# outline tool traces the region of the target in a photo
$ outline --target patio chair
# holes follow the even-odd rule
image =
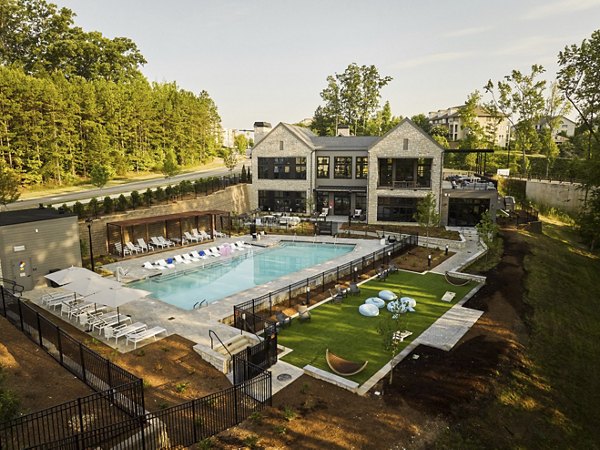
[[[286,314],[282,312],[279,312],[275,314],[276,320],[276,326],[279,330],[279,328],[283,328],[287,326],[291,326],[292,320],[292,318]]]
[[[298,310],[299,316],[298,314],[298,319],[301,323],[305,321],[311,320],[311,314],[309,310],[307,305],[300,305],[298,306]]]
[[[195,262],[196,262],[200,261],[200,258],[192,257],[189,253],[185,253],[181,255],[184,261]]]
[[[167,245],[159,240],[158,237],[153,236],[153,237],[150,238],[152,245],[165,249],[164,248],[168,246]]]
[[[175,242],[172,241],[164,238],[165,237],[159,236],[157,237],[159,241],[168,247],[172,246],[176,246]]]
[[[194,250],[190,252],[190,256],[191,254],[192,258],[196,258],[199,260],[203,259],[207,259],[208,256],[207,256],[202,250],[200,254],[198,251]]]
[[[212,253],[213,256],[220,257],[221,255],[221,254],[215,245],[214,247],[210,247],[208,250]]]
[[[118,254],[121,256],[131,255],[131,251],[130,249],[126,247],[122,247],[121,243],[119,242],[118,242],[114,244],[114,246]]]
[[[360,289],[356,283],[352,282],[349,286],[349,290],[350,294],[355,295],[360,294]]]
[[[134,349],[136,349],[137,343],[146,339],[153,337],[155,341],[157,335],[163,333],[167,333],[167,329],[160,327],[156,326],[137,333],[131,333],[126,335],[126,345],[128,345],[130,341],[134,344]]]
[[[334,354],[327,349],[326,350],[326,360],[328,365],[333,372],[341,376],[348,377],[359,373],[367,367],[368,361],[361,362],[351,361]]]
[[[319,215],[320,218],[325,218],[327,217],[329,213],[329,209],[328,207],[324,207]]]
[[[362,215],[362,209],[355,209],[354,212],[353,216],[352,214],[352,219],[356,220],[360,220]]]
[[[214,230],[214,236],[218,238],[222,238],[227,237],[227,234],[220,232],[222,231]]]
[[[174,264],[168,263],[167,262],[165,259],[160,259],[155,262],[155,263],[158,267],[159,266],[166,268],[174,268],[175,266]]]
[[[237,241],[236,240],[236,244],[240,247],[247,248],[252,248],[252,245],[249,244],[241,240]]]
[[[143,238],[139,238],[137,239],[138,245],[142,250],[143,251],[152,251],[154,250],[154,246],[151,245],[146,243]]]
[[[382,267],[381,266],[378,270],[377,279],[382,281],[386,279],[388,275],[388,271],[386,270]]]
[[[332,300],[334,304],[341,304],[343,300],[344,296],[342,293],[334,289],[329,289],[329,292]]]
[[[134,252],[137,254],[144,251],[143,250],[141,247],[140,247],[129,241],[125,244],[128,249],[133,253]]]
[[[348,296],[349,288],[344,287],[343,285],[337,284],[335,286],[335,290],[345,298]]]
[[[181,256],[183,255],[175,255],[174,258],[176,262],[176,263],[181,264],[190,264],[191,262],[190,260],[186,260]]]
[[[388,266],[388,272],[390,273],[394,273],[398,272],[399,268],[393,263],[390,263]]]
[[[158,266],[160,265],[155,265],[148,261],[147,261],[141,266],[145,269],[152,270],[165,270],[166,267]]]
[[[201,230],[200,229],[199,234],[203,239],[207,240],[211,240],[213,238],[208,234],[205,232],[207,231]]]
[[[196,242],[197,243],[201,242],[202,239],[201,236],[194,236],[188,232],[187,231],[183,233],[183,234],[185,238],[186,239],[191,242],[192,241]]]
[[[147,329],[147,325],[141,322],[137,322],[132,324],[124,324],[108,328],[105,329],[105,336],[109,341],[111,338],[115,338],[115,344],[118,343],[118,339],[132,333],[136,333],[144,331]]]

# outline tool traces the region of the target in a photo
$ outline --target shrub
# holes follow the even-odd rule
[[[85,208],[83,204],[81,202],[77,201],[73,206],[73,212],[76,213],[79,219],[83,218],[85,213]]]
[[[118,197],[117,204],[117,209],[120,211],[126,211],[128,207],[129,206],[128,201],[124,194],[122,194]]]
[[[137,206],[141,204],[141,196],[138,191],[135,190],[131,192],[130,197],[131,205],[134,210],[135,210]]]
[[[151,189],[149,188],[144,192],[143,197],[144,205],[148,207],[151,206],[153,198],[153,193]]]
[[[103,201],[103,209],[105,214],[109,214],[113,212],[114,210],[114,202],[113,200],[110,196],[106,196]]]

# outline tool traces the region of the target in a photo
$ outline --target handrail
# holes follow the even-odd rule
[[[209,335],[211,342],[211,349],[214,349],[213,342],[213,338],[212,336],[213,334],[225,349],[232,359],[233,357],[233,356],[221,339],[218,336],[214,330],[209,330]]]
[[[21,285],[17,283],[13,280],[0,277],[0,281],[3,285],[8,284],[12,286],[12,294],[21,297],[22,294],[25,288]],[[10,291],[11,290],[9,287],[5,287]]]
[[[250,332],[256,336],[259,342],[262,342],[264,339],[263,337],[261,341],[261,337],[252,329],[252,328],[247,325],[249,325],[246,319],[245,314],[247,313],[243,313],[241,316],[241,318],[243,322],[246,326],[245,325],[244,329],[240,329],[240,334],[243,334],[243,331],[247,331],[247,329],[251,330],[248,332]]]

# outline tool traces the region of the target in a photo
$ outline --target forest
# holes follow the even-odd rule
[[[98,32],[85,32],[74,24],[74,12],[41,0],[5,0],[0,3],[0,145],[2,172],[9,172],[21,186],[74,184],[88,178],[95,167],[102,167],[112,175],[122,176],[132,172],[160,171],[165,159],[171,156],[180,167],[197,165],[211,159],[221,147],[221,121],[216,105],[207,92],[194,93],[179,88],[175,82],[150,83],[139,70],[146,61],[130,39],[119,37],[110,40]]]

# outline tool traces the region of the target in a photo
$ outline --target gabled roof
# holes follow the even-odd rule
[[[369,148],[369,150],[375,146],[379,141],[383,141],[386,137],[402,126],[402,125],[407,124],[417,130],[425,137],[437,146],[440,150],[444,151],[445,149],[431,136],[423,130],[411,120],[408,118],[404,118],[395,127],[390,130],[377,141],[372,144]]]
[[[381,138],[378,136],[350,136],[346,137],[316,136],[311,140],[316,149],[321,150],[366,150],[374,143]]]

